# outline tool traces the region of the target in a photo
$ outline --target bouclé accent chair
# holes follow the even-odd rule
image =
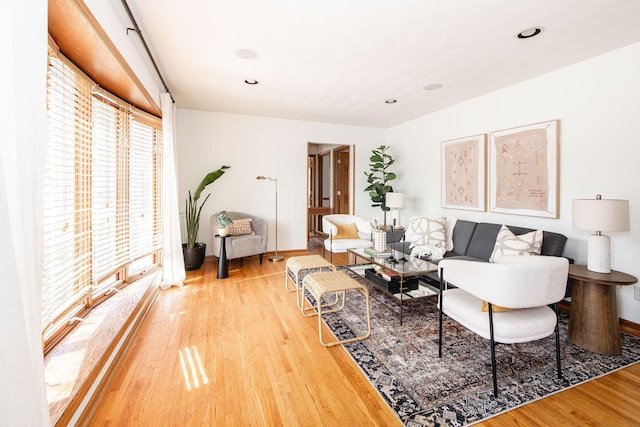
[[[366,220],[354,215],[346,214],[331,214],[322,217],[322,229],[324,234],[329,236],[324,240],[323,257],[328,249],[330,253],[330,262],[332,262],[332,257],[333,253],[343,253],[352,248],[366,248],[372,246],[371,235],[372,231],[370,223]]]
[[[541,339],[555,333],[557,376],[561,379],[560,350],[557,304],[564,297],[568,274],[568,262],[566,258],[551,256],[503,256],[498,263],[489,263],[464,260],[442,260],[439,264],[440,284],[439,357],[441,357],[443,340],[442,319],[443,313],[473,332],[490,341],[494,396],[498,395],[496,371],[495,343],[511,344],[527,342]],[[455,288],[445,290],[446,284],[453,284]],[[483,300],[487,308],[483,311]]]

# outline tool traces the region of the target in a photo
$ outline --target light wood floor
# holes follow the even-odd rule
[[[284,290],[284,262],[272,263],[266,259],[262,265],[254,258],[231,261],[229,279],[216,280],[216,260],[207,260],[201,270],[188,273],[186,286],[160,292],[158,297],[95,412],[79,424],[94,426],[392,426],[401,424],[341,346],[326,348],[318,343],[316,318],[303,317],[296,307],[295,294]],[[479,424],[485,426],[533,426],[568,425],[611,426],[640,425],[640,363],[631,367],[512,411]],[[344,263],[344,258],[333,256],[336,264]],[[290,252],[285,257],[306,254]]]

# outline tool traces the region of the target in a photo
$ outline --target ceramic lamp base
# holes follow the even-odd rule
[[[610,262],[610,238],[606,235],[590,235],[588,239],[587,258],[587,269],[594,272],[603,273],[611,273]]]

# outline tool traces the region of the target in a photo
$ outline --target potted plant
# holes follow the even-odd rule
[[[200,183],[193,195],[189,192],[186,202],[186,221],[187,243],[183,244],[183,254],[186,271],[200,269],[204,261],[206,246],[205,242],[197,242],[199,228],[200,216],[203,207],[211,194],[209,194],[199,206],[198,201],[202,192],[208,185],[214,182],[223,175],[230,166],[222,166],[221,168],[206,175]]]
[[[220,211],[216,217],[216,221],[219,226],[218,233],[221,236],[226,236],[228,233],[228,228],[233,222],[231,218],[230,218],[225,210],[221,211]]]
[[[393,191],[393,187],[387,183],[390,181],[396,179],[396,174],[387,170],[389,167],[394,164],[394,160],[392,156],[386,153],[390,146],[383,145],[373,150],[370,159],[370,172],[364,172],[367,177],[367,181],[369,185],[365,188],[373,202],[372,207],[380,207],[384,215],[383,225],[386,229],[386,213],[391,210],[386,205],[386,194]]]

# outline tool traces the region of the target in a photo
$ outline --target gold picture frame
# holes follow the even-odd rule
[[[443,208],[459,209],[481,211],[486,211],[486,133],[442,142],[441,151],[441,204]]]
[[[489,212],[553,218],[559,218],[559,119],[491,132],[489,143]]]

